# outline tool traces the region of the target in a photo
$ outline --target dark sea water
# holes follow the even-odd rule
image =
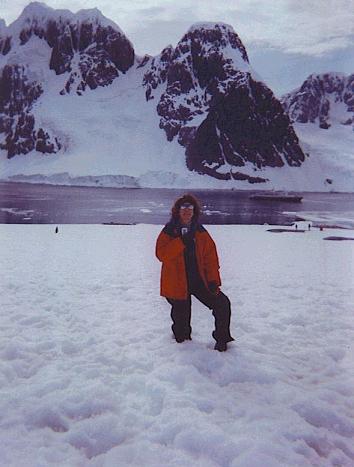
[[[186,191],[179,189],[128,189],[38,185],[22,183],[12,183],[2,182],[0,186],[0,223],[43,224],[69,224],[132,223],[163,224],[168,221],[173,201]],[[257,224],[288,225],[302,218],[314,220],[317,224],[337,225],[354,229],[354,193],[296,193],[304,196],[301,203],[250,200],[251,191],[215,190],[190,190],[199,200],[203,208],[202,222],[206,224]]]

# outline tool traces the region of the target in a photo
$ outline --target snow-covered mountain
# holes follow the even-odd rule
[[[272,92],[261,82],[250,67],[246,51],[240,39],[229,25],[209,24],[195,24],[174,48],[169,47],[158,57],[154,58],[144,77],[147,99],[153,99],[158,92],[157,111],[160,117],[160,128],[165,130],[168,140],[178,139],[179,143],[186,148],[186,161],[188,169],[226,180],[242,176],[237,169],[250,163],[259,169],[263,167],[300,166],[305,158],[289,120]],[[248,176],[248,180],[253,183],[265,181]]]
[[[348,76],[338,73],[329,73],[325,74],[312,74],[305,80],[301,87],[289,93],[282,98],[283,105],[293,122],[308,123],[317,123],[323,129],[327,129],[333,124],[351,125],[354,129],[354,74]]]
[[[34,151],[45,153],[57,152],[63,147],[57,135],[39,126],[32,112],[33,105],[42,94],[49,91],[47,76],[51,70],[57,75],[65,75],[65,80],[60,95],[74,91],[80,96],[87,87],[91,89],[111,84],[115,78],[129,69],[134,64],[134,51],[132,46],[117,26],[105,18],[97,9],[82,11],[75,15],[68,11],[54,10],[40,3],[31,3],[8,29],[2,28],[0,42],[0,50],[3,57],[1,62],[2,68],[0,83],[0,110],[2,114],[0,130],[6,136],[0,147],[7,151],[8,158]]]
[[[98,9],[80,11],[74,14],[66,10],[54,10],[41,3],[30,3],[16,21],[7,27],[4,22],[0,22],[0,178],[23,174],[37,180],[49,175],[50,182],[65,180],[69,183],[86,176],[89,183],[96,177],[99,185],[105,180],[124,180],[122,176],[135,177],[133,183],[142,186],[163,186],[224,187],[301,190],[344,189],[354,185],[351,172],[338,174],[323,154],[312,158],[312,142],[300,141],[287,113],[280,102],[251,67],[244,45],[231,26],[219,23],[201,23],[193,25],[175,47],[168,46],[156,57],[136,57],[132,44],[117,25],[102,15]],[[329,187],[325,185],[329,179],[335,182]]]

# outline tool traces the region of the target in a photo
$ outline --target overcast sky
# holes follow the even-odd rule
[[[223,22],[231,24],[245,45],[250,57],[251,64],[262,75],[275,84],[281,71],[288,77],[277,91],[285,91],[291,80],[295,82],[294,71],[298,71],[299,79],[312,72],[339,71],[354,73],[354,40],[354,0],[188,0],[46,0],[46,4],[54,8],[69,9],[74,12],[84,9],[97,7],[106,16],[117,23],[134,45],[137,54],[157,54],[168,44],[175,45],[193,23],[203,21]],[[25,0],[0,0],[0,18],[5,19],[7,25],[16,19],[29,2]],[[332,66],[337,68],[325,69]]]

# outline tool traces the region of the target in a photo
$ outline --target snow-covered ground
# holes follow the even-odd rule
[[[289,466],[354,466],[354,241],[324,241],[325,236],[336,235],[354,237],[354,231],[312,229],[303,233],[269,233],[266,226],[207,226],[219,248],[224,292],[230,297],[233,307],[232,332],[236,340],[225,354],[214,351],[211,335],[213,320],[211,312],[193,301],[193,342],[176,344],[171,337],[168,303],[159,296],[159,264],[154,255],[155,239],[161,227],[149,225],[123,226],[63,225],[55,235],[53,225],[0,225],[0,464],[6,466],[182,466],[284,467]]]

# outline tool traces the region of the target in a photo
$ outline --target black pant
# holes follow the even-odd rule
[[[231,304],[227,296],[221,292],[216,295],[212,294],[203,284],[191,289],[189,297],[185,300],[175,300],[167,298],[167,301],[172,305],[171,312],[171,317],[173,322],[172,327],[172,331],[178,343],[190,338],[192,329],[191,326],[191,295],[195,296],[198,300],[212,310],[215,321],[215,329],[212,334],[214,338],[217,342],[229,342],[234,340],[230,333]]]

